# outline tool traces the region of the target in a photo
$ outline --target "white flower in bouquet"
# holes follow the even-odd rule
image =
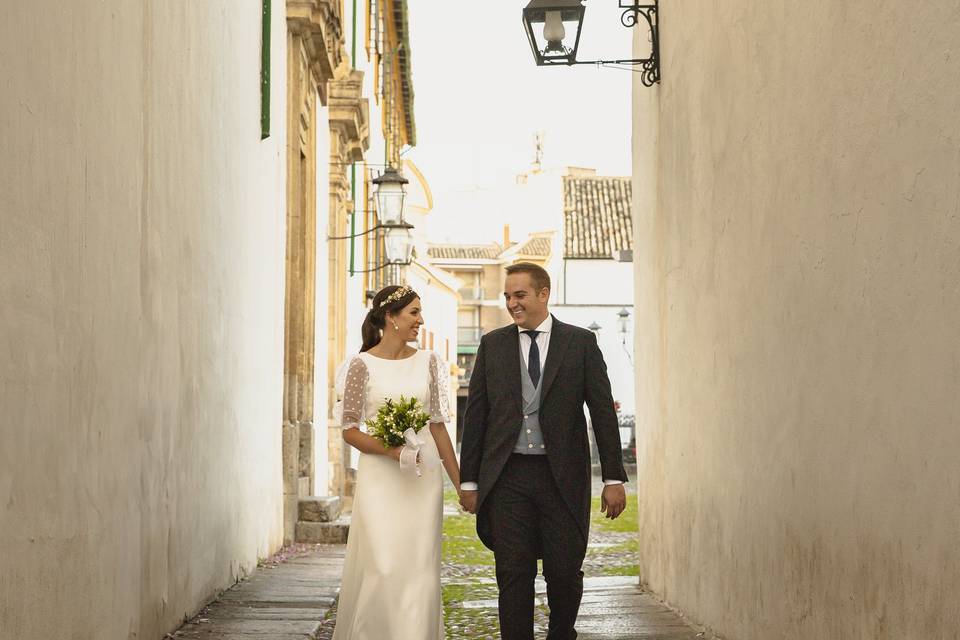
[[[402,394],[397,402],[387,398],[384,405],[380,407],[375,418],[367,424],[369,434],[380,441],[386,449],[406,444],[404,433],[411,428],[417,433],[428,423],[429,417],[422,410],[422,405],[417,398],[406,399]]]

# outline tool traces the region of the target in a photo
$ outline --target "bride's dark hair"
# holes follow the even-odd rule
[[[415,298],[419,297],[417,293],[411,289],[395,285],[390,285],[380,290],[374,297],[369,310],[362,325],[361,331],[363,342],[360,352],[365,352],[377,345],[381,340],[381,330],[385,329],[387,313],[396,314],[412,302]],[[385,304],[383,303],[401,289],[407,291],[399,297],[394,298]]]

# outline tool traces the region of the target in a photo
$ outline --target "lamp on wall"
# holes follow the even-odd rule
[[[405,191],[405,186],[409,181],[392,166],[388,166],[383,173],[372,181],[376,189],[376,197],[378,205],[380,222],[385,225],[396,224],[403,222]]]
[[[599,340],[599,333],[602,327],[594,321],[587,327]]]
[[[607,64],[639,66],[643,84],[648,87],[660,82],[659,49],[658,0],[641,4],[638,0],[617,0],[622,11],[621,22],[627,29],[636,26],[641,15],[649,26],[651,46],[650,58],[583,61],[576,59],[585,11],[583,0],[531,0],[523,10],[523,23],[537,66],[588,64],[602,65]]]
[[[372,272],[393,266],[407,266],[411,264],[413,251],[415,244],[411,230],[415,227],[404,220],[405,186],[409,181],[395,168],[390,166],[379,176],[371,181],[375,185],[377,209],[374,213],[378,224],[363,232],[345,236],[328,236],[328,240],[343,240],[361,237],[376,231],[384,230],[385,262],[373,268],[364,270],[354,270],[355,273]]]
[[[630,327],[630,312],[624,307],[617,313],[618,319],[618,328],[621,338],[622,347],[632,368],[633,365],[633,356],[632,352],[633,344],[631,343],[629,349],[627,339]]]
[[[630,313],[626,308],[622,308],[617,314],[618,318],[618,326],[621,337],[622,344],[626,345],[628,330],[629,332],[629,323]]]

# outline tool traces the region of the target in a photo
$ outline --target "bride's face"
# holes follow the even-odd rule
[[[419,298],[415,298],[410,303],[396,314],[388,317],[387,330],[393,330],[406,342],[418,341],[419,331],[420,327],[424,324],[422,313],[421,302]],[[396,323],[398,329],[394,329],[391,320]]]

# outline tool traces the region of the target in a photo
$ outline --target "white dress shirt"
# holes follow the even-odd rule
[[[539,332],[536,339],[540,358],[540,369],[542,377],[547,358],[547,354],[553,322],[552,315],[548,314],[547,318],[534,330]],[[525,367],[529,368],[529,355],[531,343],[531,337],[523,332],[528,330],[518,326],[521,358]],[[478,483],[474,482],[463,482],[461,485],[461,490],[468,491],[474,491],[478,490]],[[603,479],[604,485],[615,485],[624,484],[619,480],[609,480]]]
[[[540,366],[541,377],[542,376],[546,361],[553,321],[551,315],[546,316],[548,317],[534,330],[539,332],[536,339],[539,352]],[[529,356],[531,344],[531,337],[523,332],[528,331],[518,326],[521,356],[524,366],[529,370]]]

